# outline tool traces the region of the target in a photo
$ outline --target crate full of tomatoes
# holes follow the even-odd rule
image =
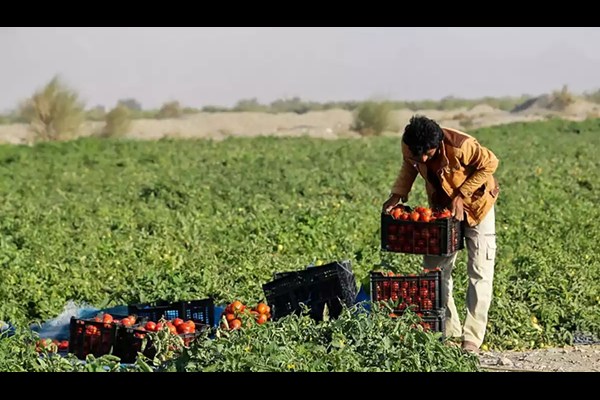
[[[177,317],[170,320],[161,317],[158,321],[149,320],[144,318],[138,323],[133,326],[124,326],[116,331],[114,345],[112,354],[120,358],[122,363],[134,363],[139,353],[151,359],[157,354],[157,349],[153,342],[153,335],[149,333],[161,335],[168,340],[170,350],[177,351],[184,347],[189,347],[194,340],[211,327],[199,321],[185,320]]]
[[[390,272],[382,272],[372,271],[370,274],[370,290],[372,302],[391,301],[395,312],[401,313],[409,308],[416,312],[425,312],[436,311],[442,309],[443,292],[443,288],[441,284],[441,270],[437,268],[434,270],[426,271],[420,275],[414,274],[403,275]]]
[[[95,317],[87,319],[83,319],[71,317],[69,329],[70,334],[68,348],[70,352],[80,359],[85,359],[88,354],[94,355],[96,357],[112,353],[117,329],[121,326],[132,326],[135,322],[134,317],[128,317],[114,316],[107,313],[101,314]]]
[[[386,251],[413,254],[440,255],[444,256],[451,255],[464,247],[464,240],[463,223],[452,218],[450,210],[435,210],[425,207],[417,207],[413,209],[405,205],[397,205],[389,214],[381,213],[381,248]]]
[[[427,270],[420,274],[396,274],[390,271],[371,271],[370,276],[371,302],[389,302],[393,311],[389,314],[393,318],[403,315],[409,309],[419,317],[419,323],[425,331],[444,332],[444,316],[445,310],[442,304],[444,294],[441,282],[441,269],[437,268],[433,270]]]
[[[201,300],[170,302],[162,301],[153,303],[135,304],[128,306],[129,316],[116,316],[106,313],[101,313],[94,318],[87,319],[71,318],[70,328],[69,352],[84,360],[89,353],[97,357],[108,354],[112,354],[121,358],[122,362],[133,362],[140,352],[152,358],[156,351],[152,343],[152,335],[147,335],[148,332],[159,332],[164,331],[179,337],[182,344],[187,346],[203,331],[214,325],[214,313],[213,300],[209,298]]]

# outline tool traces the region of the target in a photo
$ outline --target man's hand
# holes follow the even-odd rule
[[[382,212],[386,214],[388,214],[391,212],[392,208],[396,206],[400,201],[405,202],[406,202],[407,198],[398,194],[392,194],[389,199],[385,201],[382,208]]]
[[[455,219],[459,221],[463,221],[464,217],[463,199],[461,195],[457,195],[453,200],[452,202],[451,209],[452,215]]]

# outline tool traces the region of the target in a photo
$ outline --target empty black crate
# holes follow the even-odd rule
[[[356,297],[356,284],[349,260],[342,262],[335,262],[321,266],[311,267],[304,270],[275,275],[279,277],[270,282],[263,285],[263,289],[267,302],[271,308],[272,318],[275,320],[293,313],[299,314],[302,310],[302,304],[306,305],[310,310],[311,317],[318,321],[322,320],[325,305],[327,305],[329,316],[333,318],[337,317],[341,312],[343,304],[349,306],[353,305]]]
[[[416,312],[442,309],[443,289],[441,283],[441,270],[434,270],[418,275],[395,275],[391,276],[385,273],[372,271],[370,274],[370,290],[372,302],[393,300],[395,307],[399,310],[403,310],[409,307]]]
[[[168,320],[172,320],[176,318],[180,318],[184,320],[193,320],[204,324],[210,326],[214,325],[214,303],[212,298],[206,298],[208,299],[185,301],[170,302],[164,301],[160,301],[149,303],[144,303],[132,304],[128,306],[128,313],[138,316],[140,318],[146,318],[151,321],[157,322],[162,318]]]
[[[450,255],[459,250],[464,248],[464,227],[462,222],[449,218],[438,219],[432,222],[417,222],[406,220],[395,219],[389,214],[381,213],[381,249],[387,251],[414,254],[443,255],[444,256]]]

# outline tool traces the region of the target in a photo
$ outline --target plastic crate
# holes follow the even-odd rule
[[[424,331],[431,332],[441,332],[444,338],[445,322],[444,309],[441,310],[416,313],[421,320],[417,323],[423,327]],[[403,312],[399,310],[395,310],[394,313],[398,316],[402,315]]]
[[[322,266],[310,267],[302,271],[282,273],[274,280],[263,285],[263,289],[267,302],[271,306],[272,319],[275,320],[290,314],[299,314],[302,310],[302,304],[306,305],[310,310],[311,317],[318,321],[322,320],[325,305],[327,305],[329,317],[336,318],[341,312],[343,305],[349,306],[353,305],[356,297],[356,283],[349,260],[342,262],[333,262]]]
[[[381,249],[386,251],[413,254],[420,254],[448,256],[453,254],[457,251],[464,248],[464,223],[450,218],[438,219],[432,222],[416,222],[408,220],[400,220],[394,219],[390,214],[381,213]]]
[[[417,275],[401,275],[387,276],[385,273],[372,271],[370,274],[370,290],[372,302],[393,300],[396,309],[400,311],[410,307],[414,312],[422,312],[442,309],[443,289],[441,282],[441,270],[436,270]]]
[[[157,322],[162,318],[168,320],[172,320],[176,318],[180,318],[186,320],[190,320],[211,326],[214,324],[214,303],[212,298],[206,298],[208,299],[185,301],[170,302],[164,301],[160,301],[148,303],[140,303],[128,305],[128,314],[135,315],[139,318],[145,318],[152,321]]]
[[[143,325],[131,327],[119,327],[116,333],[114,344],[113,355],[119,357],[122,363],[134,363],[138,357],[138,353],[142,353],[145,356],[151,359],[155,356],[157,351],[153,344],[151,337],[145,329],[141,329]],[[178,334],[183,340],[185,346],[189,346],[193,340],[202,334],[210,326],[196,323],[196,329],[195,333]]]
[[[80,319],[75,317],[71,317],[69,329],[70,334],[68,351],[73,354],[78,358],[84,360],[89,353],[97,357],[111,353],[113,349],[116,333],[119,328],[117,324],[100,322],[93,319]],[[112,316],[116,319],[122,319],[122,316]]]

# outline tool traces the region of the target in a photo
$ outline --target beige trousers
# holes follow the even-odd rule
[[[453,286],[452,273],[458,253],[457,252],[450,256],[425,256],[423,265],[425,269],[433,269],[439,266],[442,270],[442,284],[444,295],[441,306],[446,308],[445,321],[445,336],[454,337],[473,342],[478,346],[482,344],[484,339],[488,317],[488,312],[492,298],[494,269],[496,249],[495,208],[493,206],[479,225],[472,227],[465,225],[465,232],[466,246],[468,253],[467,271],[468,279],[468,287],[466,297],[467,312],[465,321],[462,329],[452,294]]]

